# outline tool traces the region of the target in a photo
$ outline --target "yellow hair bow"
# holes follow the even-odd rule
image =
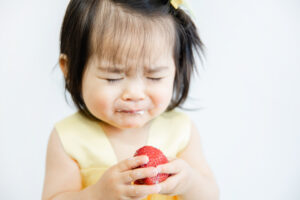
[[[191,9],[190,8],[187,3],[187,1],[183,0],[170,0],[171,5],[176,9],[180,8],[179,7],[185,11],[193,17],[195,18],[195,16]]]
[[[183,5],[183,0],[170,0],[171,5],[176,9],[178,9],[178,8],[182,3]]]

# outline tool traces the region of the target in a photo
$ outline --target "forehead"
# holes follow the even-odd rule
[[[166,59],[173,59],[173,52],[175,41],[175,36],[174,23],[170,18],[164,17],[147,17],[136,14],[129,13],[119,8],[113,8],[110,13],[105,10],[100,11],[95,22],[92,33],[92,37],[90,46],[91,48],[91,57],[96,58],[98,63],[108,63],[112,66],[121,64],[127,67],[150,66]]]

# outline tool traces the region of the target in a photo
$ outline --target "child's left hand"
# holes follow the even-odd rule
[[[164,181],[158,184],[161,186],[160,194],[171,195],[171,196],[185,193],[191,184],[192,182],[194,173],[194,169],[184,160],[179,158],[176,158],[169,161],[169,163],[157,166],[159,173],[167,173],[171,175]]]

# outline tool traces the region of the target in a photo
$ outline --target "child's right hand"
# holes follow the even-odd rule
[[[145,168],[140,168],[134,169],[137,167],[148,162],[148,156],[137,156],[122,161],[108,169],[94,186],[95,190],[94,191],[97,199],[116,200],[139,200],[147,197],[148,195],[159,192],[161,188],[157,185],[133,185],[132,182],[139,179],[156,176],[158,173],[157,169],[153,167]]]

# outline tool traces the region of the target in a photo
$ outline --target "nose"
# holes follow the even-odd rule
[[[145,93],[145,89],[143,81],[139,79],[134,79],[136,80],[129,80],[127,84],[125,86],[122,95],[122,100],[127,101],[139,101],[144,100],[146,96]]]

